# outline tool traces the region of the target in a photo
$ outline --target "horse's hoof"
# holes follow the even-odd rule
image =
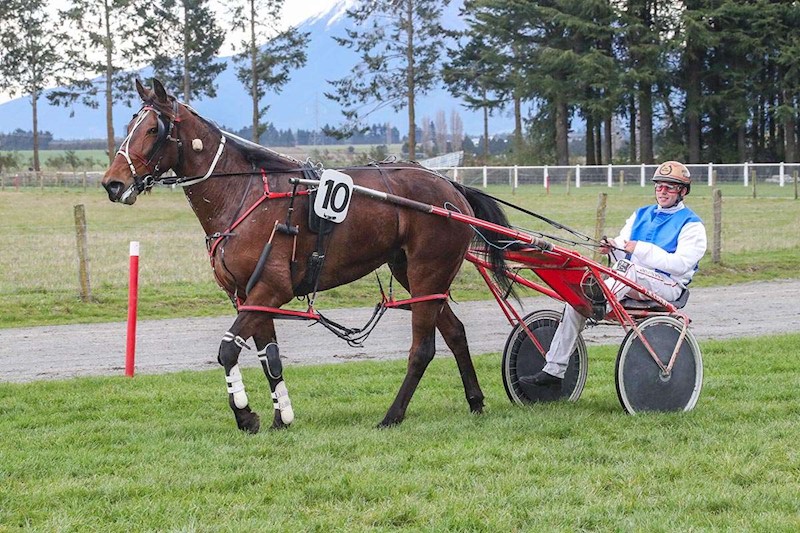
[[[270,429],[275,430],[284,430],[289,429],[290,425],[282,423],[273,423],[273,424]]]
[[[482,414],[484,406],[484,400],[481,396],[481,398],[468,398],[468,402],[470,407],[470,411],[474,414]]]
[[[290,425],[283,422],[279,411],[276,410],[271,429],[276,430],[288,429]]]
[[[385,418],[385,419],[375,427],[378,429],[382,429],[391,427],[399,425],[402,421],[403,419],[401,418],[397,419],[393,419]]]
[[[249,412],[244,414],[237,420],[239,429],[245,432],[252,434],[257,434],[260,429],[260,418],[257,413],[253,412]]]

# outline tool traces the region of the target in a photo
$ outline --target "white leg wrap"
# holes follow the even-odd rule
[[[238,364],[232,367],[229,375],[226,376],[227,389],[228,393],[233,395],[234,403],[237,408],[242,409],[248,406],[248,400],[243,382],[241,373]]]
[[[291,424],[294,419],[294,413],[291,405],[291,401],[289,397],[287,388],[284,381],[280,381],[276,386],[275,391],[272,395],[274,409],[279,410],[282,422],[287,425]]]

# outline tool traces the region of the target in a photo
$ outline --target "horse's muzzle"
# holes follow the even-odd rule
[[[131,190],[127,187],[122,182],[113,180],[103,184],[103,185],[107,192],[110,201],[115,202],[119,202],[127,204],[131,204],[135,201],[136,195],[134,194],[130,194]]]

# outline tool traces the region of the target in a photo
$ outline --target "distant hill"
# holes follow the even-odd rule
[[[324,92],[332,90],[327,81],[345,77],[358,59],[355,53],[339,46],[333,41],[332,36],[344,36],[349,19],[341,14],[343,3],[339,2],[328,11],[306,21],[300,26],[300,30],[310,32],[311,38],[307,51],[308,61],[305,67],[294,72],[281,94],[271,96],[261,103],[270,105],[266,119],[280,129],[299,129],[314,130],[326,124],[337,125],[343,120],[337,105],[324,97]],[[216,98],[197,100],[191,104],[204,116],[231,129],[239,129],[251,123],[249,98],[236,78],[231,57],[221,57],[229,66],[217,79],[218,89]],[[39,109],[39,126],[42,131],[50,131],[55,139],[85,139],[105,137],[105,116],[103,108],[95,110],[81,105],[74,106],[74,116],[70,117],[71,109],[50,106],[45,99],[41,99]],[[444,88],[417,99],[417,125],[421,125],[424,116],[434,121],[437,111],[444,110],[449,116],[451,109],[461,112],[465,132],[477,136],[483,132],[481,113],[467,111]],[[31,130],[31,110],[28,98],[24,97],[0,105],[0,132],[10,132],[18,128]],[[368,117],[367,124],[389,122],[398,128],[403,136],[407,133],[407,111],[394,112],[389,108]],[[114,124],[118,135],[122,135],[126,124],[138,107],[132,108],[119,104],[114,109]],[[494,134],[513,130],[513,120],[507,113],[490,119],[490,129]],[[445,25],[450,28],[464,26],[457,14],[462,2],[455,2],[446,9]]]

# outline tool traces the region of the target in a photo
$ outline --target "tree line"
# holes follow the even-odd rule
[[[257,141],[263,145],[292,147],[300,145],[388,144],[396,144],[402,141],[398,128],[385,124],[375,124],[353,133],[350,137],[343,138],[326,135],[323,130],[291,129],[279,129],[272,123],[268,123],[263,127]],[[40,149],[45,150],[102,150],[106,148],[105,141],[98,139],[79,139],[71,140],[55,139],[50,131],[39,131],[37,136]],[[34,131],[17,128],[11,133],[0,133],[0,150],[6,151],[17,150],[32,150],[34,146]],[[222,126],[223,130],[228,131],[244,138],[252,138],[252,127],[248,126],[238,129]],[[123,139],[117,138],[116,143]],[[326,129],[332,127],[325,125]]]
[[[531,150],[544,162],[549,156],[561,165],[569,162],[568,135],[571,119],[580,118],[586,124],[586,164],[605,163],[611,160],[612,123],[621,119],[627,124],[630,160],[652,164],[657,150],[661,158],[676,158],[691,162],[797,161],[797,100],[800,87],[795,57],[798,49],[797,25],[800,7],[795,1],[687,0],[672,3],[655,0],[566,0],[531,2],[508,2],[500,0],[466,0],[463,12],[468,28],[462,35],[463,44],[452,57],[446,71],[452,86],[470,99],[473,107],[488,109],[511,107],[517,121],[515,150]],[[523,132],[520,110],[522,102],[535,102],[536,110],[527,120],[527,131]]]
[[[442,84],[465,106],[484,113],[483,151],[488,158],[490,117],[498,113],[512,113],[515,125],[508,159],[517,163],[570,164],[570,131],[583,126],[586,164],[611,163],[615,124],[625,124],[628,160],[652,164],[657,156],[690,162],[798,161],[798,125],[797,114],[800,74],[795,59],[800,40],[794,30],[800,20],[800,3],[762,0],[548,0],[544,1],[466,0],[459,4],[459,29],[446,28],[443,14],[451,0],[371,0],[356,3],[347,12],[347,34],[334,44],[355,50],[361,60],[340,78],[331,81],[327,97],[341,106],[344,122],[323,129],[330,137],[348,137],[362,131],[371,114],[387,106],[408,112],[407,141],[415,156],[428,122],[416,117],[417,98]],[[223,15],[211,10],[208,0],[166,0],[158,4],[141,0],[68,0],[68,7],[54,16],[46,8],[46,0],[4,0],[0,5],[1,89],[31,96],[34,145],[38,147],[36,106],[45,86],[57,85],[65,88],[46,95],[52,104],[72,106],[79,103],[107,109],[108,154],[114,154],[112,103],[132,99],[133,77],[146,66],[187,104],[200,96],[215,96],[215,79],[223,65],[215,59],[230,29],[242,30],[245,37],[236,45],[235,74],[251,96],[252,114],[251,138],[258,141],[268,129],[266,95],[280,92],[294,70],[305,65],[308,35],[293,28],[278,29],[283,0],[228,0]]]

